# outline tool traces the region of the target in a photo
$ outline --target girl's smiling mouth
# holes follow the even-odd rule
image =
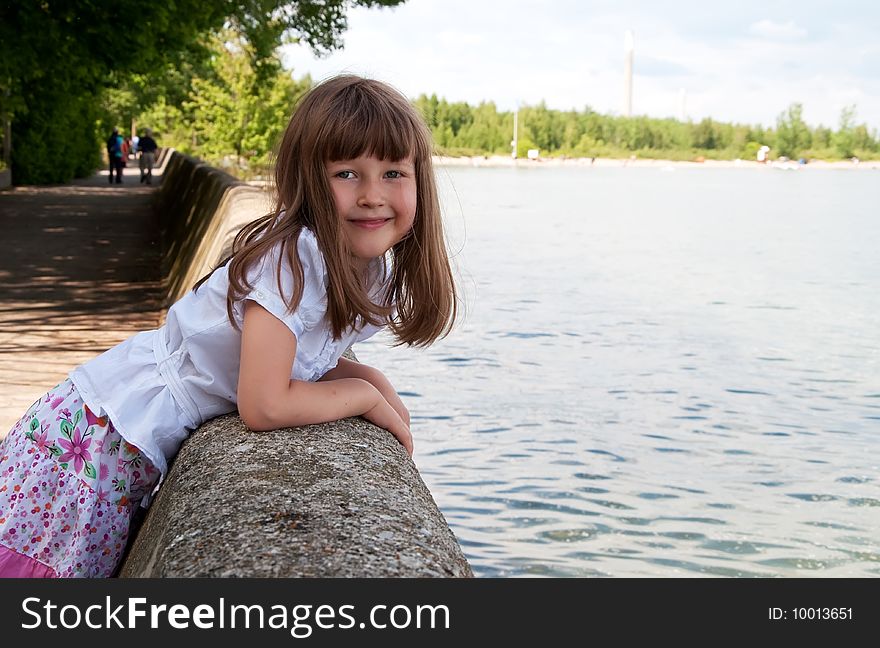
[[[377,229],[394,219],[391,218],[380,218],[376,219],[351,219],[349,222],[359,227],[367,229]]]

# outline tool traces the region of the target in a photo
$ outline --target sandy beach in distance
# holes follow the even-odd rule
[[[807,169],[828,169],[871,170],[880,169],[880,161],[836,161],[832,162],[815,160],[805,164],[799,164],[795,161],[761,163],[739,159],[731,160],[679,161],[654,159],[626,158],[617,159],[611,158],[571,158],[555,157],[539,158],[534,160],[523,158],[514,159],[508,156],[495,155],[491,156],[458,157],[434,156],[434,163],[440,166],[503,167],[518,166],[527,167],[531,166],[548,167],[566,166],[609,167],[649,167],[661,169],[688,168],[769,168],[794,170]]]

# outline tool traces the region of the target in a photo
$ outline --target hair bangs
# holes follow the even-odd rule
[[[349,86],[339,99],[323,128],[323,157],[325,161],[334,161],[354,159],[363,155],[371,156],[383,160],[397,161],[409,158],[415,154],[418,138],[416,124],[407,118],[400,103],[406,99],[391,96],[387,96],[364,84]]]

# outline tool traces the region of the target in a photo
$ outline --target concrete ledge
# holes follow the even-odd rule
[[[249,430],[235,413],[206,422],[183,444],[122,563],[120,577],[467,577],[474,576],[457,542],[410,458],[392,435],[358,417],[321,425],[256,433]],[[175,301],[218,262],[239,227],[268,210],[266,195],[218,170],[175,152],[170,156],[163,177],[158,206],[163,231],[169,300]]]
[[[408,456],[392,435],[360,419],[260,433],[249,431],[234,414],[208,421],[184,444],[122,568],[121,577],[468,577],[473,575],[461,549]]]

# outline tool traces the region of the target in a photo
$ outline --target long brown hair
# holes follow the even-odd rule
[[[297,255],[297,240],[304,226],[313,231],[325,260],[328,276],[326,316],[336,340],[351,326],[388,324],[399,345],[426,346],[450,332],[457,314],[457,293],[447,254],[432,161],[431,133],[420,116],[403,95],[384,83],[352,75],[340,75],[321,82],[303,97],[284,133],[277,154],[275,170],[276,199],[273,211],[245,226],[235,238],[229,263],[227,309],[231,323],[233,303],[245,297],[252,288],[246,278],[248,270],[281,241],[283,251],[275,273],[280,292],[282,261],[286,257],[294,273],[293,295],[282,295],[290,312],[296,310],[303,292],[303,271]],[[326,173],[325,162],[357,158],[363,154],[394,162],[411,157],[415,167],[418,202],[411,232],[391,248],[391,274],[388,288],[375,304],[370,297],[349,252]]]

